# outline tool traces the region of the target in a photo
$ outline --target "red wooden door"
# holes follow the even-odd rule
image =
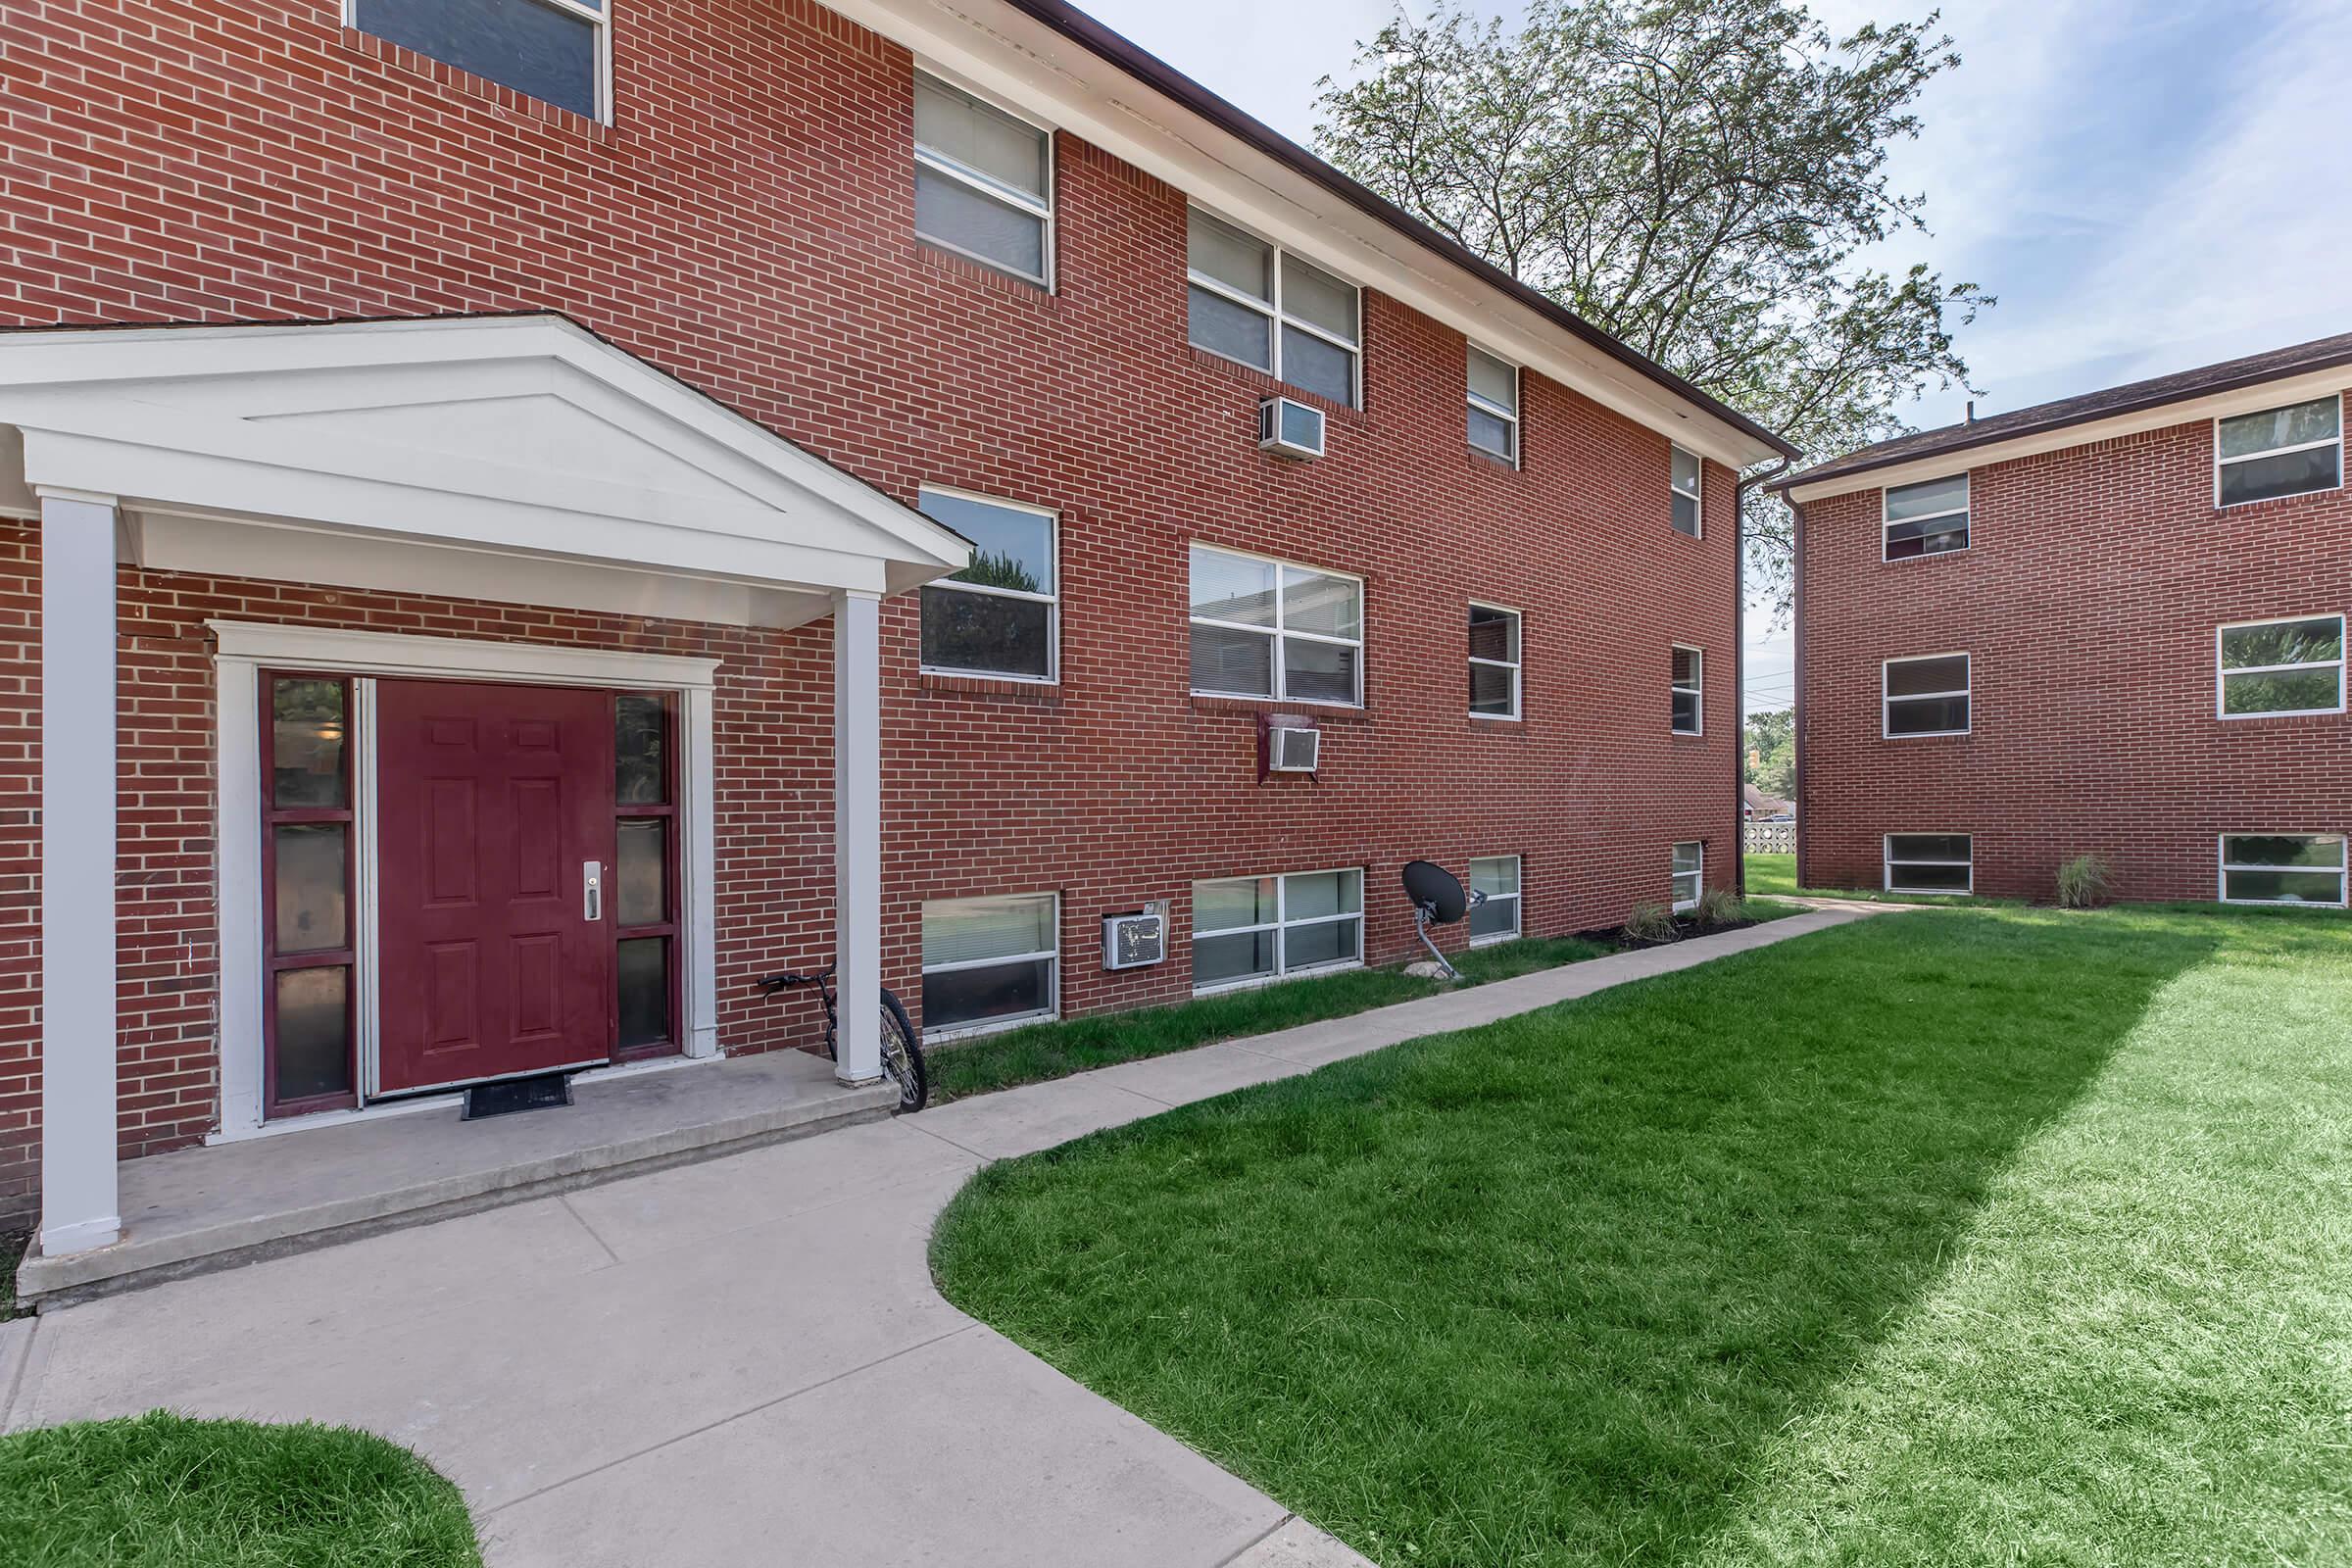
[[[610,694],[580,690],[384,680],[377,688],[380,955],[379,1088],[386,1094],[603,1061],[611,1055],[612,991],[607,911],[587,906],[586,864],[595,861],[610,889],[614,841],[614,732]]]

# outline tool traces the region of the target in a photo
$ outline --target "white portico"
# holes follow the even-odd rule
[[[40,520],[41,1251],[58,1258],[122,1239],[117,1166],[118,565],[762,629],[833,620],[835,911],[843,997],[840,1077],[877,1077],[880,980],[880,599],[962,568],[969,546],[945,528],[558,316],[0,334],[0,512]],[[215,619],[220,1136],[260,1136],[284,1098],[269,1081],[270,1053],[316,1052],[318,1009],[282,1013],[285,973],[332,986],[348,1020],[349,1074],[305,1102],[307,1125],[387,1114],[416,1086],[445,1087],[497,1070],[425,1039],[420,1065],[397,1056],[383,1022],[411,990],[431,997],[448,933],[417,939],[425,984],[404,988],[387,937],[407,866],[373,846],[407,801],[378,799],[407,745],[391,727],[402,702],[416,709],[416,735],[457,728],[424,699],[479,693],[469,713],[522,711],[520,687],[562,695],[585,718],[571,730],[552,696],[521,754],[480,764],[514,799],[555,799],[553,780],[518,767],[570,745],[608,779],[604,843],[612,844],[612,704],[659,726],[660,777],[621,825],[660,851],[662,1025],[685,1058],[715,1054],[714,660],[537,643]],[[547,996],[591,995],[604,876],[618,882],[630,860],[550,837],[557,900],[590,925],[520,942],[551,955]],[[270,797],[267,682],[298,670],[330,712],[318,793],[290,807]],[[286,955],[292,846],[340,852],[325,956]],[[546,1059],[570,1069],[603,1058],[545,1019]],[[539,842],[529,810],[498,852],[513,860]]]

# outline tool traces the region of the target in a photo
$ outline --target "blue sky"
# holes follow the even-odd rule
[[[2352,328],[2352,205],[2342,200],[2340,158],[2352,131],[2352,94],[2342,75],[2352,52],[2352,5],[2342,0],[2190,0],[2180,5],[2105,0],[1951,0],[1941,15],[1964,64],[1936,79],[1921,103],[1922,136],[1895,148],[1889,170],[1898,188],[1926,194],[1933,236],[1903,236],[1874,260],[1890,268],[1926,260],[1951,279],[1980,282],[2001,302],[1958,336],[1986,414]],[[1079,0],[1095,16],[1286,133],[1308,140],[1318,78],[1348,74],[1355,40],[1372,35],[1394,9],[1390,0]],[[1785,706],[1791,690],[1789,635],[1752,616],[1744,683],[1750,708]],[[1814,0],[1813,11],[1835,28],[1922,17],[1929,8],[1851,0]],[[1923,428],[1959,418],[1964,392],[1931,394],[1903,416]]]

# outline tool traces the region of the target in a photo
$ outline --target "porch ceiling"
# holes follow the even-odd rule
[[[557,315],[286,325],[101,329],[0,334],[0,510],[32,511],[34,487],[118,497],[125,519],[127,561],[146,565],[750,624],[794,625],[829,613],[835,592],[899,593],[964,566],[970,547],[954,533]]]

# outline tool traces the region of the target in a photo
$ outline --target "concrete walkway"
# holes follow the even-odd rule
[[[1150,1568],[1335,1568],[1364,1561],[1195,1452],[1065,1378],[943,1300],[927,1274],[927,1239],[942,1204],[984,1163],[1433,1032],[1462,1028],[1866,917],[1860,908],[1826,910],[943,1106],[920,1116],[865,1125],[94,1301],[0,1327],[0,1425],[9,1429],[169,1407],[202,1415],[353,1423],[414,1446],[466,1490],[493,1565],[641,1568],[1146,1565]]]

